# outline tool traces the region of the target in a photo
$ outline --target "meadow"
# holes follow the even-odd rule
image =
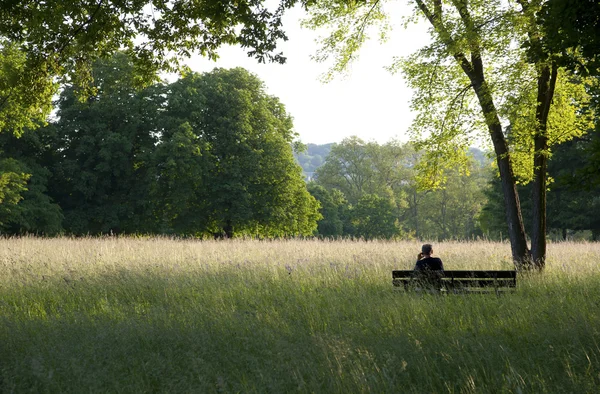
[[[377,242],[298,240],[276,241],[197,241],[162,238],[51,238],[0,238],[0,392],[8,393],[256,392],[261,393],[307,392],[324,393],[374,392],[425,393],[596,393],[600,385],[600,243],[550,243],[545,273],[520,275],[516,292],[503,295],[424,295],[392,290],[391,269],[411,269],[420,246],[417,242]],[[435,243],[434,250],[448,269],[511,269],[509,244],[481,241]]]

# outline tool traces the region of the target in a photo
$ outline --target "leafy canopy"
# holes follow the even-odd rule
[[[217,50],[223,45],[239,45],[260,62],[271,61],[283,63],[286,58],[275,50],[278,41],[287,39],[282,27],[281,19],[285,9],[295,4],[296,0],[283,0],[271,7],[263,0],[218,0],[196,1],[182,0],[166,1],[144,0],[94,1],[72,0],[39,1],[35,0],[8,0],[0,3],[0,131],[11,130],[19,133],[26,127],[36,126],[30,120],[43,120],[50,110],[50,100],[56,89],[56,79],[72,82],[75,87],[83,88],[84,95],[93,92],[92,63],[99,58],[106,58],[118,51],[126,51],[134,61],[137,84],[146,85],[156,81],[156,70],[176,71],[182,69],[180,60],[196,52],[213,60],[218,57]]]

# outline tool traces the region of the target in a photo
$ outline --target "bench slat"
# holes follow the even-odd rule
[[[444,288],[448,291],[455,292],[487,292],[494,291],[497,293],[503,290],[507,291],[516,289],[516,271],[512,271],[506,270],[502,271],[468,270],[452,270],[440,272],[439,282],[439,286]],[[419,287],[418,278],[415,278],[415,271],[411,270],[392,270],[393,286],[406,288],[412,285]]]
[[[506,270],[497,271],[465,270],[447,270],[443,271],[442,278],[486,278],[509,279],[516,279],[516,271]],[[392,279],[411,278],[414,276],[414,270],[392,270]]]
[[[511,279],[501,279],[497,280],[489,279],[457,279],[441,278],[441,281],[444,285],[458,287],[462,286],[475,287],[481,287],[494,286],[503,287],[501,286],[516,287],[516,281]],[[400,279],[396,278],[393,281],[394,285],[398,286],[402,284],[408,284],[412,282],[412,278],[404,278]]]
[[[451,288],[472,287],[472,288],[481,287],[516,287],[516,281],[510,280],[501,280],[497,281],[489,280],[466,280],[460,279],[452,281],[447,279],[441,281],[443,287]],[[394,286],[410,285],[413,282],[410,280],[401,280],[395,279],[393,282]]]
[[[503,287],[516,287],[516,282],[512,280],[500,280],[496,281],[492,280],[473,280],[458,279],[454,280],[444,280],[443,283],[448,287]]]

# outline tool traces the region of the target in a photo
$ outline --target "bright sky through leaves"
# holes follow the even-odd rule
[[[240,47],[224,47],[219,52],[221,57],[216,63],[200,56],[194,56],[187,62],[193,71],[205,72],[217,67],[231,68],[241,66],[258,75],[265,83],[269,94],[279,97],[293,117],[295,127],[303,143],[318,143],[338,142],[352,134],[366,140],[374,140],[380,143],[386,142],[393,138],[407,141],[407,130],[413,118],[409,108],[411,90],[405,85],[401,74],[393,75],[383,67],[391,65],[394,56],[406,56],[427,43],[429,39],[425,24],[410,25],[406,31],[401,25],[394,25],[388,41],[382,44],[375,38],[368,41],[360,52],[360,57],[351,67],[348,74],[337,76],[333,81],[326,84],[320,81],[321,75],[327,71],[329,65],[315,62],[311,58],[319,47],[315,40],[320,34],[300,27],[300,21],[305,15],[303,10],[296,8],[288,12],[283,24],[290,40],[281,44],[280,49],[287,58],[286,64],[258,64],[256,60],[248,57]],[[399,20],[398,15],[408,15],[411,11],[407,5],[395,3],[390,11],[394,17],[392,22]]]

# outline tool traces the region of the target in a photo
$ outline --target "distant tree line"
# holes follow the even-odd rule
[[[372,142],[366,142],[356,137],[350,137],[333,146],[323,165],[316,170],[314,182],[309,183],[309,190],[321,204],[322,219],[318,225],[318,232],[320,236],[339,237],[350,236],[368,239],[381,238],[389,239],[396,238],[465,239],[483,235],[477,217],[486,201],[484,189],[492,168],[480,151],[473,149],[470,156],[469,173],[449,172],[446,187],[435,190],[422,189],[417,181],[417,169],[422,158],[411,144],[392,141],[382,145]]]
[[[317,201],[308,193],[301,171],[293,156],[292,145],[295,138],[291,117],[277,98],[267,95],[260,79],[242,69],[218,70],[204,74],[191,73],[171,84],[158,82],[140,90],[131,58],[118,53],[112,59],[97,61],[93,69],[94,88],[83,100],[75,93],[76,85],[67,85],[60,95],[54,120],[45,127],[27,131],[18,139],[12,132],[0,132],[0,228],[4,234],[36,233],[50,235],[64,232],[71,234],[139,233],[218,237],[251,236],[264,237],[313,235],[320,217]]]
[[[306,176],[313,174],[325,161],[330,151],[333,144],[331,143],[319,145],[318,144],[308,143],[305,150],[295,154],[297,160],[301,166]]]
[[[323,165],[315,169],[315,179],[308,184],[309,191],[321,204],[322,219],[318,225],[318,235],[328,237],[394,238],[445,239],[471,239],[479,237],[496,240],[506,239],[508,234],[500,181],[493,162],[488,153],[475,148],[469,150],[469,173],[449,172],[443,186],[437,189],[424,189],[419,186],[417,170],[423,157],[411,144],[392,141],[382,145],[352,137],[333,145]],[[572,238],[600,240],[600,132],[597,128],[589,133],[558,146],[549,161],[549,174],[552,180],[548,194],[548,230],[551,238],[556,240]],[[524,198],[522,206],[525,218],[530,218],[533,208],[526,197],[531,193],[531,184],[521,184],[518,188],[519,194]]]

